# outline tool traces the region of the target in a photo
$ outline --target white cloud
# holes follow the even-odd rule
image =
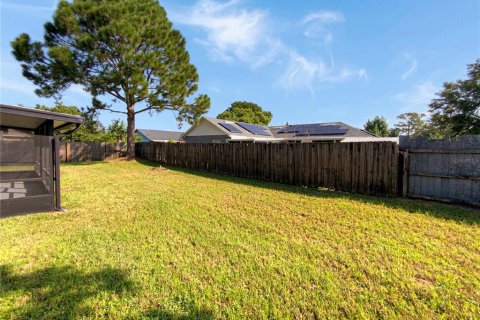
[[[301,24],[305,26],[304,35],[309,38],[321,39],[325,43],[330,43],[333,39],[333,35],[331,31],[327,29],[327,25],[328,25],[345,21],[344,17],[341,13],[332,11],[319,11],[307,15],[301,20]]]
[[[23,77],[20,65],[20,63],[15,61],[12,56],[2,53],[2,57],[0,65],[0,98],[2,102],[19,103],[32,106],[36,104],[44,104],[46,105],[53,104],[53,99],[46,98],[37,96],[34,91],[38,88],[29,80]],[[89,103],[92,97],[84,91],[82,86],[76,85],[72,85],[69,89],[62,94],[62,100],[65,104],[70,105],[82,106]]]
[[[366,70],[367,69],[362,68],[357,70],[357,74],[359,78],[364,80],[368,82],[369,80],[368,74]]]
[[[210,85],[206,87],[207,90],[214,93],[220,93],[221,91],[221,90],[218,86],[214,85]]]
[[[31,96],[38,97],[35,93],[36,86],[31,82],[25,78],[17,77],[14,78],[10,76],[8,80],[2,77],[0,80],[0,90],[2,91],[6,90],[13,91]],[[73,95],[78,97],[91,98],[91,95],[84,91],[82,86],[76,85],[72,85],[67,91],[62,94],[62,96],[69,96]]]
[[[409,54],[404,54],[405,59],[407,59],[410,63],[411,64],[408,70],[402,74],[402,80],[404,80],[404,81],[412,76],[416,73],[418,65],[417,60]]]
[[[428,106],[431,101],[435,96],[435,94],[439,89],[433,85],[433,83],[427,81],[416,84],[412,89],[407,92],[403,92],[394,96],[402,105],[400,111],[403,112],[427,112]]]
[[[237,0],[232,0],[225,3],[222,3],[211,0],[199,0],[197,3],[187,9],[171,12],[172,20],[176,23],[198,27],[202,29],[206,34],[205,38],[198,38],[195,40],[208,48],[213,58],[227,61],[231,61],[235,58],[251,64],[255,67],[271,62],[272,57],[276,55],[277,50],[279,49],[278,42],[269,38],[267,32],[266,20],[268,15],[267,11],[259,9],[249,10],[239,7],[240,2]]]
[[[368,76],[367,71],[363,68],[357,69],[345,68],[338,70],[332,67],[328,67],[322,60],[309,59],[294,50],[289,52],[289,65],[287,69],[280,78],[278,83],[281,87],[289,89],[307,89],[313,94],[316,88],[323,83],[333,83],[346,81],[355,78],[368,81]]]
[[[10,90],[18,92],[24,94],[28,95],[35,96],[34,90],[37,88],[27,80],[23,81],[20,80],[10,79],[6,82],[5,79],[1,79],[0,84],[0,88],[2,91],[5,90]]]
[[[355,78],[368,81],[368,76],[365,69],[335,68],[333,56],[328,52],[330,65],[328,67],[322,59],[310,59],[290,44],[283,41],[276,30],[272,30],[269,20],[269,12],[258,8],[248,9],[242,6],[243,0],[231,0],[224,3],[211,0],[199,0],[192,6],[170,11],[170,16],[175,23],[195,27],[204,32],[204,37],[194,38],[196,42],[206,47],[214,60],[225,61],[242,61],[255,70],[276,60],[285,70],[276,84],[289,90],[306,89],[313,93],[321,82],[340,82]],[[317,11],[304,16],[296,26],[304,29],[304,35],[328,43],[333,39],[333,34],[326,28],[331,24],[343,22],[345,18],[340,12],[330,11]]]
[[[317,78],[326,75],[326,66],[322,61],[318,62],[310,61],[303,56],[294,51],[290,52],[290,60],[289,67],[283,75],[280,80],[280,86],[291,89],[305,88],[309,89],[313,93],[314,91],[313,84]]]
[[[339,69],[335,67],[334,57],[327,45],[329,66],[321,59],[310,59],[300,53],[296,50],[291,48],[286,48],[289,62],[286,70],[283,75],[279,80],[279,85],[284,88],[293,89],[307,89],[313,94],[316,88],[323,83],[330,83],[346,81],[355,78],[368,81],[368,76],[367,71],[363,68],[356,69],[348,68]],[[333,34],[328,27],[333,24],[344,22],[345,18],[340,12],[332,11],[319,11],[305,15],[300,21],[300,25],[305,28],[303,33],[307,38],[319,40],[324,44],[330,43],[333,39]]]
[[[75,84],[72,84],[67,91],[68,92],[73,93],[79,96],[83,96],[84,97],[89,98],[93,97],[89,93],[85,91],[83,86]]]
[[[25,4],[1,1],[0,4],[1,8],[5,9],[20,10],[25,11],[23,10],[42,11],[52,11],[56,8],[57,2],[57,0],[54,0],[50,6],[42,5],[29,4]]]
[[[302,21],[304,23],[315,21],[322,23],[324,23],[341,22],[345,20],[343,15],[341,13],[332,11],[320,11],[318,12],[310,13],[303,18]]]

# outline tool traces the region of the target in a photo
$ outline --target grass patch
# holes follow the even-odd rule
[[[4,172],[21,171],[35,171],[35,166],[34,164],[16,165],[8,165],[2,164],[0,167],[0,172]]]
[[[112,161],[108,163],[62,164],[63,204],[69,212],[36,214],[0,220],[0,318],[159,318],[182,319],[239,318],[480,318],[480,211],[426,202],[356,196],[172,168],[160,169],[158,165],[147,162]]]

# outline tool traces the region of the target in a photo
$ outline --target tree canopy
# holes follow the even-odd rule
[[[114,142],[125,142],[127,136],[125,123],[119,119],[114,119],[109,126],[105,129],[101,122],[98,119],[98,114],[93,110],[80,109],[75,106],[67,106],[57,101],[54,106],[50,107],[43,105],[37,105],[36,108],[37,109],[74,115],[82,116],[85,120],[81,127],[71,135],[62,138],[63,140],[91,142],[91,141]],[[65,131],[69,131],[71,129],[65,129]]]
[[[389,128],[388,124],[385,118],[380,116],[376,116],[372,119],[370,119],[365,123],[364,128],[367,131],[379,137],[397,137],[400,133],[398,129],[396,128]]]
[[[260,106],[256,104],[251,102],[241,101],[237,101],[232,103],[230,107],[223,112],[218,115],[217,118],[227,120],[237,121],[267,126],[271,122],[272,118],[272,113],[268,111],[264,111]]]
[[[364,129],[369,132],[377,136],[382,137],[388,136],[388,125],[386,120],[384,117],[376,116],[371,120],[369,119],[364,126]]]
[[[417,135],[422,135],[422,131],[425,127],[426,123],[426,116],[424,113],[410,112],[405,113],[401,114],[397,117],[401,121],[394,126],[399,129],[400,133],[410,136]]]
[[[122,142],[126,141],[127,132],[127,128],[125,124],[122,120],[118,119],[114,119],[108,127],[107,126],[106,135],[107,139],[114,142]]]
[[[75,106],[67,106],[57,101],[53,107],[42,105],[37,105],[36,109],[62,113],[81,116],[84,118],[84,122],[77,131],[70,136],[62,138],[63,140],[82,141],[100,141],[104,140],[103,134],[104,132],[104,128],[100,121],[98,120],[96,112],[91,113],[84,110],[80,109]],[[71,129],[65,130],[67,131]]]
[[[444,83],[443,90],[437,94],[438,97],[433,100],[430,105],[431,118],[431,122],[433,126],[444,132],[444,134],[453,137],[466,134],[480,134],[480,59],[474,63],[467,66],[468,76],[466,80],[459,80],[456,82],[448,82]]]
[[[23,75],[30,80],[38,87],[36,91],[39,96],[61,98],[61,93],[74,84],[79,85],[92,95],[92,108],[109,110],[127,115],[128,138],[127,153],[130,158],[134,157],[135,127],[135,115],[141,112],[160,112],[166,110],[174,111],[179,122],[193,123],[208,110],[211,101],[207,95],[200,95],[193,99],[192,95],[197,91],[199,78],[195,66],[190,63],[190,57],[185,47],[185,40],[178,30],[173,29],[165,10],[156,0],[74,0],[70,2],[61,0],[53,16],[53,21],[45,23],[44,40],[32,42],[28,34],[22,34],[12,42],[13,53],[16,59],[22,63]],[[122,103],[125,108],[121,111],[115,107]]]

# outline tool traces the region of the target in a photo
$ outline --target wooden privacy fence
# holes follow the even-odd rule
[[[480,205],[480,134],[471,136],[462,136],[452,140],[448,139],[429,140],[422,137],[413,138],[405,137],[400,137],[400,148],[405,156],[404,182],[403,193],[408,197],[421,198],[476,205]]]
[[[398,144],[390,142],[333,143],[266,144],[262,143],[220,144],[186,144],[154,143],[136,143],[136,153],[138,157],[159,162],[164,164],[186,168],[196,169],[247,178],[318,188],[327,188],[346,192],[386,196],[397,196],[398,184]]]
[[[61,142],[60,155],[61,162],[71,162],[94,161],[99,161],[116,159],[124,155],[126,151],[126,143],[93,142]]]

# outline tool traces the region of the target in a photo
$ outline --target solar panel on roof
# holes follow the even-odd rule
[[[349,130],[338,127],[340,126],[328,125],[326,126],[309,127],[303,128],[296,134],[299,136],[306,136],[311,135],[315,136],[320,135],[343,135]]]
[[[292,133],[296,136],[308,136],[331,135],[344,135],[349,130],[342,128],[338,125],[324,125],[312,124],[310,125],[293,125],[286,128],[280,130],[278,133],[282,133],[284,134],[288,133]]]
[[[290,127],[282,128],[282,129],[277,132],[279,133],[294,133],[299,131],[300,130],[296,127],[298,126],[288,126]]]
[[[220,125],[230,132],[235,133],[242,133],[242,131],[235,127],[233,124],[229,123],[219,123],[219,125]]]
[[[251,124],[240,122],[236,122],[236,124],[237,124],[251,133],[257,135],[264,135],[269,136],[271,135],[267,127],[262,126],[258,125]]]

